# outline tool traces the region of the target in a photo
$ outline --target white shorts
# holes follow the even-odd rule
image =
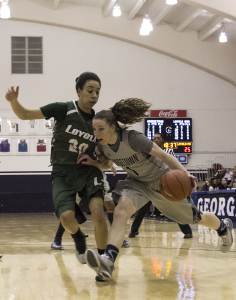
[[[120,195],[128,197],[132,199],[137,210],[144,206],[147,202],[151,201],[162,214],[175,221],[181,224],[193,224],[199,222],[201,219],[201,212],[198,210],[193,201],[190,197],[183,200],[179,202],[173,202],[168,200],[160,193],[159,186],[159,181],[156,181],[148,183],[139,181],[133,178],[128,177],[126,180],[118,181],[115,188],[113,192]]]

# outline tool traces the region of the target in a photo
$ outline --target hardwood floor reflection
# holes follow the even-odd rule
[[[86,266],[79,263],[75,256],[74,244],[71,237],[67,232],[63,237],[64,251],[53,251],[50,247],[58,226],[58,221],[53,214],[44,213],[42,214],[0,214],[0,252],[3,256],[0,260],[0,300],[19,300],[78,299],[82,300],[87,299],[97,300],[112,299],[116,300],[135,299],[150,299],[173,300],[181,299],[214,300],[223,299],[236,300],[235,271],[235,241],[230,252],[225,254],[219,252],[219,240],[215,231],[196,225],[191,225],[193,232],[193,239],[184,239],[176,223],[151,220],[144,220],[138,236],[131,239],[127,238],[132,244],[130,248],[122,249],[116,262],[113,281],[107,283],[95,282],[95,273]],[[81,228],[90,236],[87,240],[88,248],[96,248],[92,221],[88,220]],[[127,237],[132,221],[132,218],[127,226]],[[235,238],[235,229],[232,234]]]

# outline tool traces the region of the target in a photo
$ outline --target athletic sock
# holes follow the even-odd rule
[[[225,235],[225,234],[227,230],[227,228],[224,222],[222,221],[224,220],[220,220],[220,227],[216,230],[219,236]]]
[[[119,254],[119,252],[118,247],[117,249],[114,245],[108,244],[106,249],[105,254],[108,255],[113,262],[114,263],[116,259],[118,254]]]
[[[97,249],[99,254],[102,255],[104,254],[106,249],[98,249],[100,248]]]
[[[113,213],[108,213],[107,211],[107,216],[110,223],[112,226],[113,220]]]
[[[60,222],[57,232],[55,238],[56,241],[60,240],[60,242],[65,231],[64,227],[62,226],[61,222]]]

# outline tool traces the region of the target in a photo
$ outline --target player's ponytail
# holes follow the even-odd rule
[[[118,121],[124,124],[133,124],[139,122],[144,118],[149,116],[149,109],[152,104],[148,103],[141,99],[135,98],[129,98],[127,99],[123,99],[118,102],[111,108],[110,108],[112,112],[115,116],[117,121]]]
[[[106,120],[106,123],[110,126],[115,125],[117,129],[122,129],[127,128],[126,126],[122,126],[122,125],[117,122],[119,122],[126,125],[130,125],[139,122],[144,118],[149,116],[149,109],[151,105],[152,104],[148,103],[141,99],[135,98],[129,98],[127,99],[121,100],[108,110],[103,110],[99,112],[95,115],[94,119],[101,119]]]

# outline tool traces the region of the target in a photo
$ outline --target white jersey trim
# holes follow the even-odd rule
[[[68,115],[75,112],[79,113],[78,110],[78,109],[76,105],[75,100],[73,100],[73,101],[75,108],[74,110],[71,110],[67,112],[67,116]]]

